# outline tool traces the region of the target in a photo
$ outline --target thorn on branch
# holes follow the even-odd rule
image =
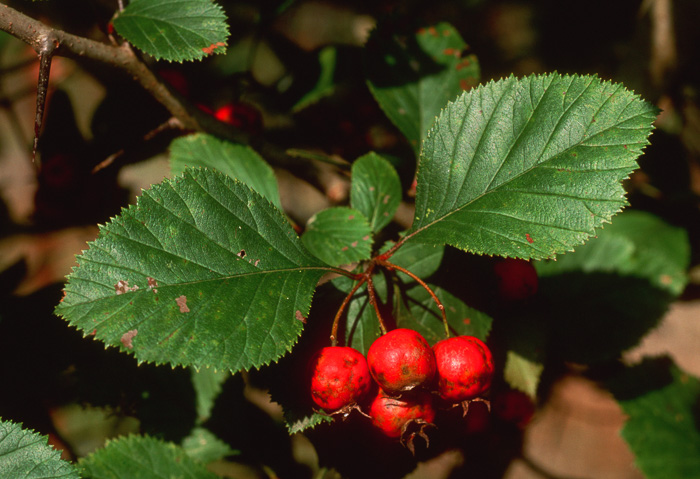
[[[36,156],[40,132],[42,127],[46,101],[49,85],[50,72],[53,55],[60,44],[57,38],[53,34],[48,34],[40,37],[35,49],[39,55],[40,63],[37,88],[36,109],[34,128],[34,140],[32,154],[32,161],[38,167],[36,160]]]

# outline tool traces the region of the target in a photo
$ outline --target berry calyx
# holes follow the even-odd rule
[[[423,391],[418,391],[400,398],[392,397],[380,389],[370,407],[369,414],[373,425],[380,429],[385,435],[391,438],[400,438],[412,423],[418,423],[422,425],[432,424],[436,416],[432,395]]]
[[[360,352],[350,347],[331,346],[323,348],[315,354],[310,363],[311,375],[311,395],[314,402],[320,407],[329,411],[333,411],[354,405],[371,389],[371,379],[366,359]]]
[[[511,301],[523,300],[532,296],[538,291],[538,278],[537,273],[534,267],[529,261],[513,258],[506,258],[494,265],[494,272],[498,278],[498,293],[501,298]]]
[[[383,390],[390,395],[396,395],[430,383],[436,374],[436,364],[433,352],[424,337],[414,330],[400,328],[391,331],[381,336],[371,344],[367,354],[367,360],[371,375]]]
[[[435,344],[433,348],[436,360],[438,381],[437,390],[443,399],[453,402],[459,402],[474,398],[484,393],[491,385],[494,369],[492,354],[487,345],[478,338],[471,336],[460,336],[446,339]]]

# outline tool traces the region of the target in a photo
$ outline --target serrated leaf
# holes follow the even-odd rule
[[[480,73],[478,62],[474,55],[466,53],[467,45],[451,24],[442,22],[428,28],[423,28],[408,35],[399,35],[394,25],[381,25],[372,34],[365,49],[368,83],[371,91],[386,114],[408,139],[414,149],[418,151],[436,117],[447,102],[454,99],[463,91],[478,84]]]
[[[196,396],[196,407],[198,420],[200,424],[209,418],[216,399],[221,392],[223,383],[229,378],[230,374],[228,371],[217,371],[211,368],[207,368],[198,370],[192,368],[191,373],[192,383]]]
[[[297,411],[289,410],[285,409],[284,415],[285,421],[289,434],[293,434],[311,429],[321,424],[332,422],[332,418],[329,416],[314,412],[310,413],[307,415],[296,415]]]
[[[338,266],[371,258],[372,232],[367,220],[360,211],[346,207],[332,207],[321,211],[310,218],[307,223],[306,228],[301,238],[307,249],[325,262],[334,266]]]
[[[646,212],[629,210],[616,217],[614,222],[599,231],[597,237],[580,247],[575,252],[562,255],[555,261],[536,262],[537,271],[540,276],[548,276],[569,271],[598,272],[612,272],[647,279],[655,286],[677,296],[681,294],[688,282],[687,271],[690,264],[690,246],[687,232],[683,229],[670,225],[657,216]]]
[[[149,436],[128,436],[109,441],[104,448],[100,449],[79,461],[82,476],[88,479],[151,479],[155,477],[172,478],[181,477],[190,479],[215,479],[219,477],[210,472],[201,464],[196,462],[187,455],[184,449],[172,443],[165,442]]]
[[[610,385],[627,418],[621,434],[636,456],[635,463],[648,479],[683,478],[691,478],[700,477],[700,431],[698,427],[698,408],[700,404],[700,380],[682,371],[674,365],[667,365],[663,359],[648,360],[626,371]]]
[[[22,428],[21,424],[0,419],[0,477],[7,478],[40,479],[79,479],[80,476],[74,466],[60,458],[61,453],[48,445],[48,438],[33,431]]]
[[[170,159],[171,171],[173,175],[179,175],[188,167],[208,167],[216,169],[246,184],[273,203],[277,208],[282,209],[277,180],[273,170],[256,151],[248,146],[231,143],[203,133],[197,133],[175,139],[170,145]]]
[[[361,212],[368,220],[372,231],[377,232],[390,223],[400,203],[402,194],[399,176],[390,162],[374,152],[370,152],[356,160],[352,165],[350,198],[351,206]]]
[[[114,29],[123,37],[139,49],[157,59],[181,62],[187,60],[200,59],[213,53],[225,53],[229,33],[225,15],[221,7],[211,0],[132,0],[113,20]]]
[[[205,464],[222,459],[227,456],[240,454],[240,451],[235,451],[227,444],[207,429],[199,427],[193,429],[188,437],[183,439],[182,446],[186,454],[191,458],[201,463]]]
[[[301,332],[318,279],[331,269],[305,250],[286,218],[266,200],[248,187],[216,171],[205,169],[186,169],[184,174],[147,189],[137,202],[101,228],[99,236],[78,259],[78,266],[68,278],[63,300],[55,311],[78,328],[111,346],[133,353],[138,360],[232,371],[260,366],[276,360],[290,350]]]
[[[424,143],[418,170],[415,219],[407,237],[415,241],[434,244],[448,244],[473,253],[539,259],[551,257],[581,244],[626,204],[622,182],[637,166],[636,161],[647,141],[657,110],[618,84],[603,81],[593,76],[547,74],[518,79],[512,77],[485,85],[465,93],[443,110]]]
[[[445,330],[440,311],[429,292],[420,285],[413,283],[415,285],[404,291],[406,296],[403,300],[409,314],[404,314],[397,317],[398,326],[415,330],[422,334],[430,344],[434,344],[438,341],[445,339]],[[438,285],[428,283],[428,285],[438,298],[445,308],[447,319],[451,334],[457,336],[466,335],[475,336],[483,340],[487,338],[491,328],[492,320],[489,316],[482,312],[470,307],[460,299]]]

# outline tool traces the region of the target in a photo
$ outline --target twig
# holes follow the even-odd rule
[[[4,31],[32,46],[38,54],[46,50],[46,39],[50,39],[55,46],[50,54],[81,60],[90,60],[109,65],[126,72],[146,90],[174,116],[179,120],[186,130],[207,131],[224,138],[241,143],[248,143],[250,139],[249,135],[225,123],[221,122],[198,108],[164,83],[134,52],[128,43],[119,46],[111,45],[71,34],[64,31],[52,28],[4,4],[0,4],[0,30]]]
[[[36,161],[36,154],[38,146],[39,137],[41,130],[45,108],[47,94],[49,86],[50,71],[53,56],[59,45],[58,39],[52,33],[54,32],[47,32],[49,33],[41,38],[37,52],[40,59],[40,65],[37,86],[36,106],[34,128],[34,139],[32,153],[32,161],[38,168],[39,166]]]

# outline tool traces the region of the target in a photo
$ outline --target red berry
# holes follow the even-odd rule
[[[437,365],[438,385],[438,392],[443,399],[454,402],[459,402],[477,397],[490,388],[494,369],[492,354],[484,342],[473,336],[459,336],[440,341],[433,346]]]
[[[522,300],[532,296],[537,292],[538,286],[538,278],[537,273],[534,267],[529,261],[513,258],[507,258],[494,265],[494,272],[499,279],[498,288],[499,294],[503,299],[510,300]]]
[[[387,436],[393,438],[399,438],[404,430],[405,425],[411,421],[422,421],[425,423],[432,423],[435,418],[435,411],[432,394],[422,391],[417,391],[401,398],[397,398],[389,396],[380,389],[377,395],[371,404],[369,413],[372,423],[382,431]]]
[[[373,342],[368,351],[367,359],[372,376],[384,391],[395,395],[429,383],[435,375],[436,369],[435,358],[432,350],[424,337],[415,331],[408,329],[399,328],[391,331],[381,336]]]
[[[311,382],[311,392],[314,402],[323,409],[336,410],[354,404],[364,395],[368,392],[371,386],[371,379],[365,357],[358,351],[350,347],[333,346],[323,348],[314,355],[310,364],[312,373]]]
[[[530,421],[534,415],[535,407],[533,402],[529,396],[523,392],[514,389],[510,389],[497,394],[492,400],[491,405],[494,412],[501,420],[515,424],[521,428],[526,426]]]
[[[469,404],[468,411],[465,420],[466,420],[465,431],[468,434],[479,434],[485,432],[489,428],[491,420],[490,412],[486,403],[479,401],[474,401]]]
[[[243,103],[228,103],[216,109],[213,115],[219,120],[228,123],[240,129],[253,133],[259,133],[262,129],[262,117],[259,111],[250,105]]]

